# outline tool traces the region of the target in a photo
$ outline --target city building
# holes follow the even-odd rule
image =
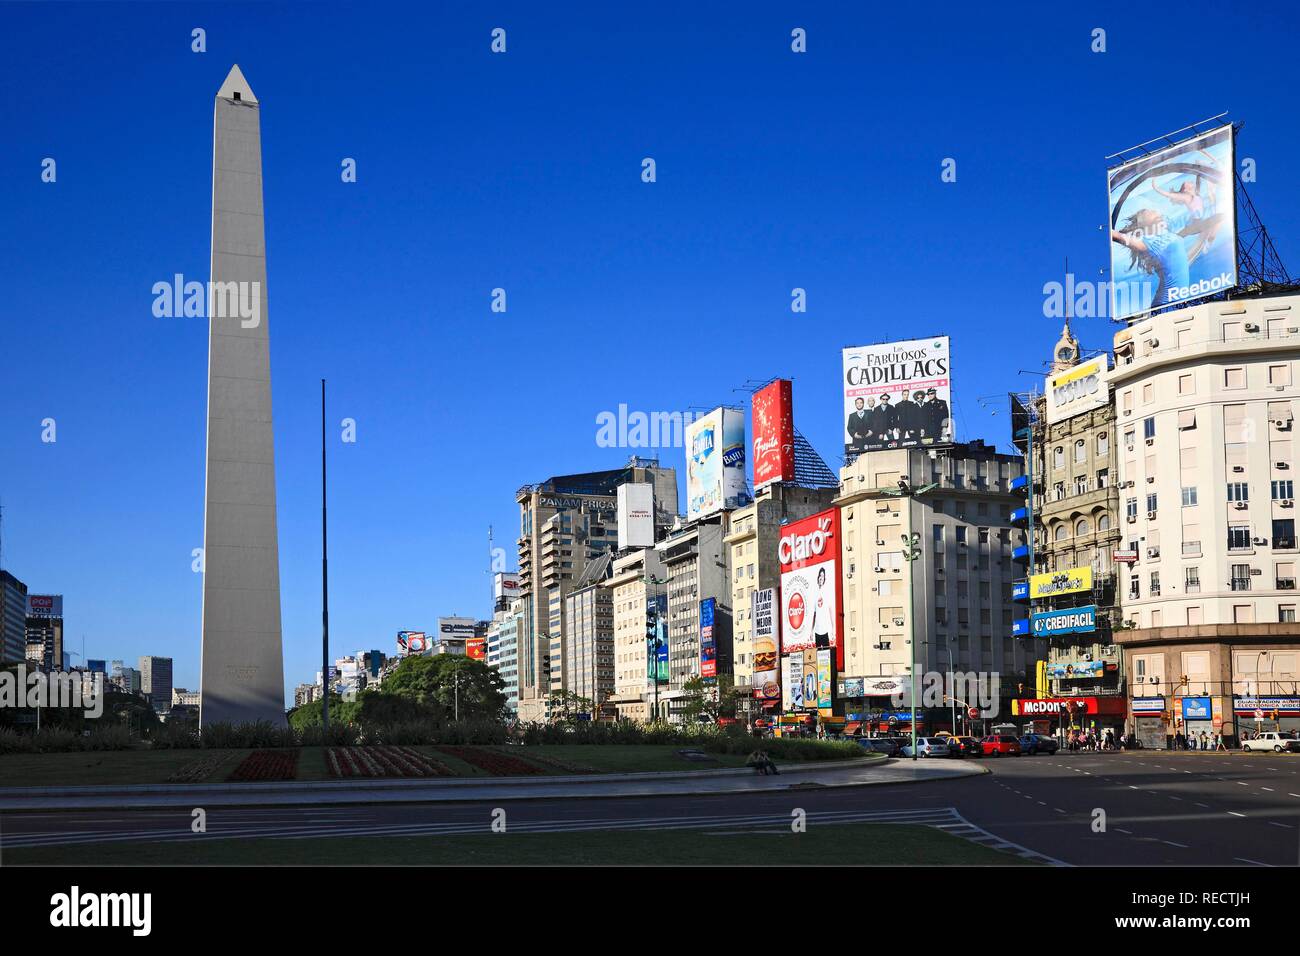
[[[564,599],[565,654],[562,661],[565,691],[592,702],[592,718],[603,715],[615,688],[614,639],[612,591],[606,586],[612,567],[613,552],[606,551],[590,561]],[[616,712],[614,705],[609,705],[609,711]]]
[[[731,551],[725,542],[731,513],[724,510],[692,521],[682,521],[655,546],[666,573],[665,593],[667,598],[668,632],[668,687],[659,689],[660,719],[681,720],[685,684],[693,678],[702,676],[700,631],[702,604],[711,600],[714,606],[713,638],[716,645],[716,675],[732,675],[732,614],[729,559]]]
[[[847,712],[860,714],[876,730],[893,716],[892,729],[908,731],[911,715],[891,712],[891,704],[909,683],[915,639],[918,674],[976,673],[996,677],[1003,715],[1012,712],[1008,703],[1032,682],[1038,657],[1033,646],[1013,638],[1013,585],[1023,572],[1013,561],[1013,549],[1024,541],[1024,533],[1011,527],[1011,512],[1019,502],[1011,483],[1023,473],[1024,461],[977,441],[934,449],[919,448],[866,451],[841,470],[841,492],[835,503],[840,510],[845,643],[844,670],[839,679]],[[952,724],[952,705],[926,712],[919,730],[929,733]],[[903,535],[918,534],[921,556],[912,562],[905,561]],[[900,480],[915,493],[933,484],[923,495],[900,495]],[[909,563],[912,597],[908,600]]]
[[[64,643],[63,595],[38,595],[29,593],[26,599],[25,626],[26,654],[28,661],[46,671],[65,669],[67,665]]]
[[[173,688],[171,704],[172,707],[198,707],[200,702],[200,694],[196,691],[190,691],[185,688]]]
[[[320,699],[321,694],[319,684],[300,684],[296,686],[294,695],[295,707],[301,707],[317,699]]]
[[[1203,303],[1137,320],[1115,335],[1115,367],[1110,376],[1120,435],[1118,451],[1124,551],[1135,558],[1120,570],[1120,597],[1125,628],[1116,632],[1128,673],[1134,730],[1147,746],[1160,746],[1178,730],[1224,734],[1232,747],[1244,731],[1300,728],[1297,664],[1300,659],[1300,625],[1296,621],[1297,561],[1294,431],[1295,374],[1300,351],[1300,295],[1281,294]]]
[[[1090,568],[1091,586],[1081,580],[1061,593],[1033,599],[1026,607],[1025,638],[1046,653],[1036,685],[1038,698],[1055,703],[1036,706],[1045,729],[1086,723],[1121,731],[1128,711],[1123,660],[1113,632],[1121,622],[1116,595],[1116,555],[1124,561],[1120,515],[1115,410],[1109,391],[1109,357],[1105,354],[1084,359],[1067,322],[1056,344],[1044,394],[1035,398],[1030,434],[1017,439],[1020,448],[1034,452],[1027,474],[1033,475],[1034,561],[1032,575],[1062,575],[1078,569]],[[1012,522],[1026,528],[1028,509],[1016,509]]]
[[[807,517],[830,507],[838,492],[838,485],[827,488],[806,488],[775,481],[757,490],[754,501],[731,512],[728,532],[723,540],[729,550],[730,584],[729,604],[732,608],[733,676],[738,700],[742,691],[753,691],[753,596],[756,591],[780,587],[781,569],[777,544],[783,524]],[[775,700],[771,706],[779,707],[780,700]]]
[[[123,693],[138,695],[142,694],[142,672],[126,665],[120,660],[114,660],[109,663],[109,682]]]
[[[648,547],[629,550],[614,557],[610,577],[604,584],[610,590],[613,613],[615,670],[613,703],[619,717],[645,722],[652,718],[657,695],[656,686],[666,691],[668,674],[660,672],[648,631],[648,621],[662,612],[666,619],[667,606],[664,599],[667,574],[656,548]]]
[[[544,719],[550,693],[564,690],[564,630],[563,626],[564,598],[589,561],[604,552],[618,549],[617,488],[622,483],[652,483],[656,526],[666,526],[677,513],[676,470],[659,466],[657,460],[633,457],[625,468],[555,477],[519,488],[515,497],[520,509],[520,535],[517,541],[519,564],[519,590],[523,613],[517,640],[519,715],[522,720]]]
[[[173,676],[173,659],[168,657],[148,656],[140,656],[139,661],[140,689],[144,696],[148,698],[157,712],[166,712],[172,707]]]
[[[26,660],[26,638],[27,586],[7,571],[0,570],[0,644],[0,663],[18,663]]]

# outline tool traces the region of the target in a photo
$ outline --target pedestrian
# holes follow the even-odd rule
[[[1215,752],[1227,750],[1221,733],[1215,733]]]
[[[762,775],[767,775],[770,773],[774,775],[778,774],[779,772],[770,757],[762,749],[756,749],[749,756],[745,765],[753,768]]]
[[[1207,731],[1202,730],[1200,734],[1200,751],[1206,751],[1209,749],[1208,745],[1209,741]]]

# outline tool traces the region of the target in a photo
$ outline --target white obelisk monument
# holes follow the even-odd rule
[[[209,352],[200,726],[268,720],[281,727],[285,721],[275,476],[270,371],[259,103],[237,65],[232,68],[215,98],[214,121]]]

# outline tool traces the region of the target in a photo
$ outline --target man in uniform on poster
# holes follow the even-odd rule
[[[950,433],[950,410],[947,402],[939,398],[935,388],[929,388],[926,394],[928,399],[921,407],[925,417],[925,436],[933,442],[945,441],[945,436]]]
[[[925,393],[919,390],[914,393],[915,401],[907,391],[902,391],[902,397],[895,409],[899,433],[898,437],[904,441],[919,441],[926,421],[922,406],[918,403],[924,400]]]
[[[871,433],[871,425],[874,415],[874,398],[870,399],[870,406],[864,406],[864,398],[858,397],[855,401],[855,410],[849,415],[846,425],[846,431],[850,439],[850,445],[853,450],[862,451]]]

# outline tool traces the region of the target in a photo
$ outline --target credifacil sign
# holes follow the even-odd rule
[[[1096,630],[1096,605],[1089,605],[1080,607],[1033,614],[1031,620],[1031,630],[1034,637],[1050,637],[1063,634],[1091,632]]]

